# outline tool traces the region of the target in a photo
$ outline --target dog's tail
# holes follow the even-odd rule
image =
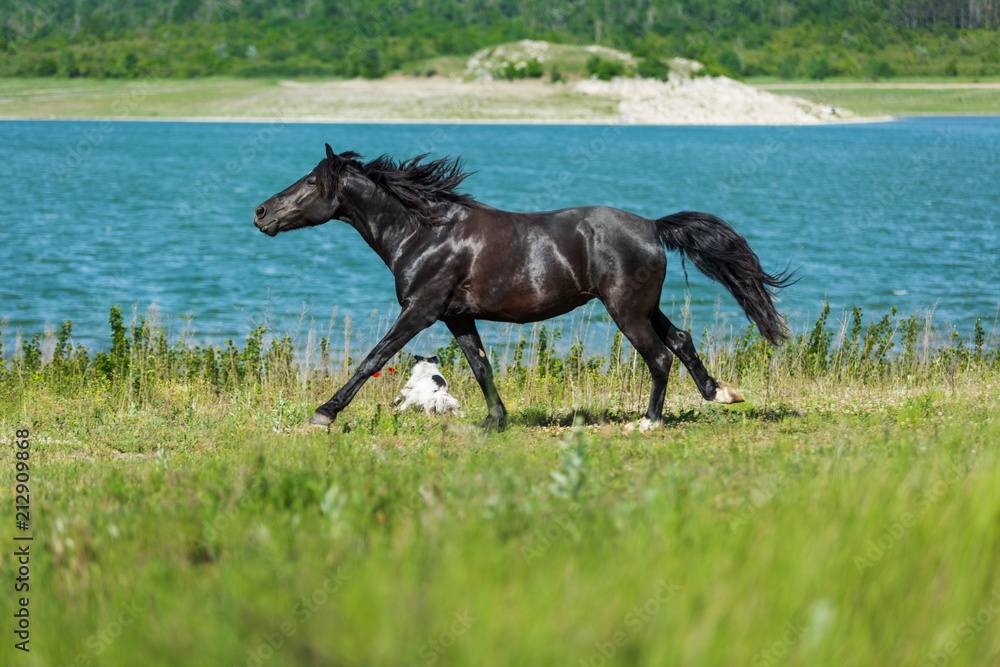
[[[455,398],[444,390],[435,391],[432,398],[433,402],[433,412],[440,414],[461,414],[460,404]]]

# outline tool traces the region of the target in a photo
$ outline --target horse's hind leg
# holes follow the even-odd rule
[[[696,351],[690,333],[678,328],[657,308],[651,315],[652,325],[657,335],[681,361],[687,369],[703,397],[707,400],[722,403],[735,403],[743,401],[742,397],[733,389],[724,383],[716,381],[708,372]]]
[[[653,424],[661,421],[668,376],[672,365],[672,355],[653,327],[649,317],[633,311],[622,312],[612,304],[604,303],[619,328],[647,364],[652,378],[652,385],[649,406],[645,417]]]
[[[485,428],[492,430],[503,430],[507,423],[507,411],[500,398],[495,385],[491,366],[485,351],[474,320],[470,318],[449,318],[444,321],[462,349],[475,377],[481,388],[487,403],[488,415],[484,423]]]

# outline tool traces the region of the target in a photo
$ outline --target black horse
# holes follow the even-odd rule
[[[487,400],[487,427],[503,429],[508,415],[494,384],[491,366],[476,327],[476,319],[522,323],[534,322],[564,314],[595,298],[601,300],[612,318],[649,367],[653,387],[644,425],[660,422],[673,352],[685,364],[704,399],[725,404],[743,401],[735,390],[710,376],[696,352],[690,333],[676,328],[658,308],[666,268],[665,247],[687,256],[698,269],[727,288],[767,340],[778,345],[786,336],[783,322],[773,304],[772,291],[789,283],[787,273],[767,274],[744,238],[722,219],[705,213],[683,212],[653,220],[609,207],[583,207],[536,213],[515,213],[497,210],[456,191],[466,176],[458,159],[425,160],[426,154],[398,163],[385,155],[363,164],[355,152],[336,153],[326,144],[326,156],[312,171],[256,208],[254,224],[268,236],[337,219],[352,225],[392,271],[401,312],[395,323],[362,362],[348,382],[310,418],[313,424],[328,425],[346,408],[363,384],[414,336],[441,319],[456,338]]]

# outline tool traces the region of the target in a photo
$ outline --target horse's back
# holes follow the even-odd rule
[[[641,269],[649,276],[660,274],[660,284],[665,266],[664,252],[651,220],[612,207],[588,206],[537,213],[520,213],[483,209],[466,219],[462,232],[465,247],[469,252],[466,277],[456,295],[469,313],[490,319],[533,321],[567,312],[593,298],[600,298],[609,281],[619,281]]]
[[[617,270],[621,264],[655,264],[657,258],[664,258],[664,251],[653,220],[619,209],[606,206],[589,206],[562,209],[533,215],[534,222],[542,227],[548,234],[557,239],[571,238],[585,243],[590,271],[598,273],[608,269]],[[613,260],[614,267],[605,267],[607,260]]]

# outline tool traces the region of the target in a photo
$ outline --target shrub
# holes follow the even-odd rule
[[[667,80],[671,70],[668,64],[656,58],[643,58],[639,63],[637,72],[641,77],[654,79]]]
[[[731,50],[727,50],[719,56],[718,62],[724,74],[731,77],[738,78],[742,76],[743,72],[743,64],[741,59],[738,54]]]
[[[894,77],[896,73],[893,67],[889,63],[877,59],[871,58],[866,61],[865,67],[865,71],[871,80],[876,81],[881,79]]]
[[[801,59],[798,53],[793,53],[785,56],[778,65],[778,74],[781,78],[788,79],[792,79],[796,77],[798,73]]]
[[[40,59],[36,67],[36,72],[37,76],[46,77],[54,76],[58,73],[59,69],[57,61],[52,56],[45,56]]]
[[[810,79],[819,80],[823,80],[831,75],[831,67],[828,59],[824,56],[814,56],[806,63],[806,73]]]
[[[605,60],[594,54],[586,63],[586,69],[589,76],[596,76],[599,80],[607,81],[625,74],[625,67],[623,63],[619,61]]]
[[[532,59],[526,62],[511,62],[506,65],[501,73],[502,77],[508,80],[515,80],[529,78],[541,78],[544,73],[541,63],[536,59]]]

